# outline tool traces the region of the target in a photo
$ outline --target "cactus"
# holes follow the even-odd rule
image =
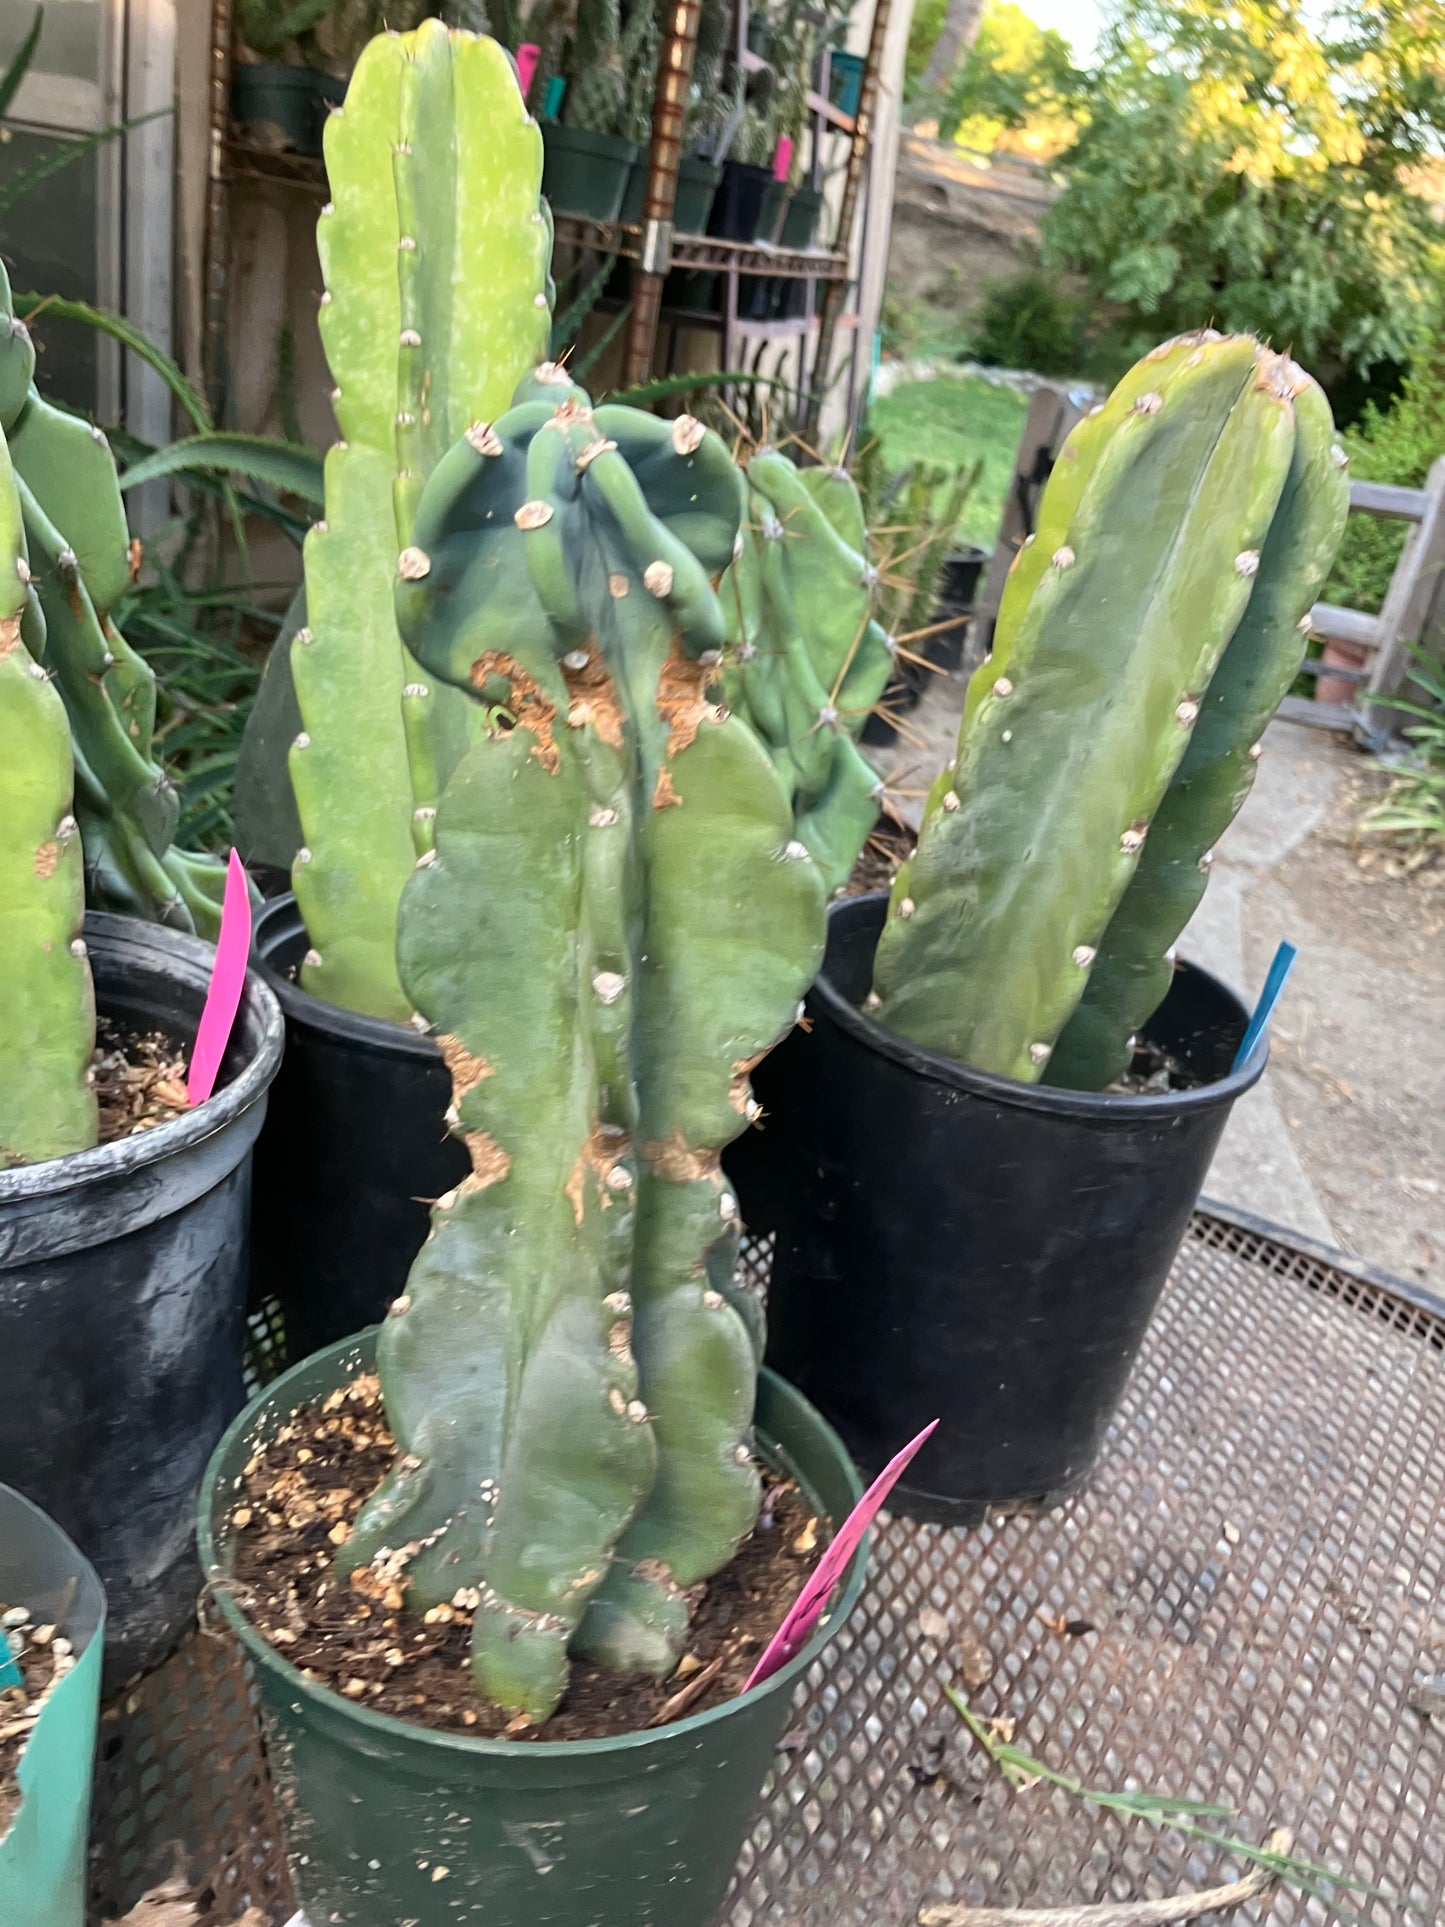
[[[845,882],[878,814],[882,784],[855,741],[892,671],[896,647],[872,615],[878,574],[862,551],[862,511],[855,488],[843,470],[800,470],[775,449],[759,448],[746,472],[747,512],[741,551],[722,590],[731,643],[724,675],[726,699],[763,741],[793,802],[797,836],[816,858],[830,891]]]
[[[719,1156],[753,1110],[747,1073],[789,1025],[821,953],[823,890],[767,757],[744,723],[705,697],[725,636],[711,580],[731,558],[740,506],[736,475],[720,442],[697,423],[591,406],[562,370],[544,365],[494,426],[477,425],[435,470],[398,572],[400,628],[427,674],[468,692],[491,721],[448,783],[435,834],[403,896],[398,956],[404,983],[438,1040],[454,1080],[449,1126],[470,1151],[472,1175],[433,1208],[431,1233],[379,1337],[377,1361],[400,1462],[360,1515],[340,1562],[363,1591],[379,1570],[419,1609],[459,1596],[475,1607],[472,1670],[489,1699],[542,1721],[563,1693],[569,1650],[665,1677],[684,1648],[689,1590],[725,1564],[755,1522],[760,1487],[748,1450],[757,1354],[754,1332],[713,1280],[735,1248],[736,1215]]]
[[[96,1104],[86,1076],[94,1044],[95,1007],[81,929],[85,907],[82,850],[72,807],[72,767],[66,711],[42,664],[22,639],[22,624],[38,650],[44,632],[31,589],[25,534],[9,449],[0,432],[0,965],[0,1169],[83,1150],[96,1143]]]
[[[1300,369],[1250,339],[1205,333],[1157,348],[1070,437],[1041,503],[1038,537],[1017,559],[1001,608],[994,651],[969,691],[956,757],[931,790],[917,852],[898,874],[876,960],[872,1007],[890,1027],[961,1062],[1026,1082],[1039,1081],[1081,999],[1089,1000],[1059,1065],[1071,1084],[1107,1080],[1128,1063],[1128,1040],[1167,988],[1167,950],[1197,898],[1210,844],[1243,800],[1250,751],[1296,668],[1303,642],[1297,627],[1326,573],[1347,500],[1322,396]]]
[[[300,977],[306,990],[363,1013],[400,1020],[411,1015],[395,967],[396,905],[417,853],[428,848],[439,790],[475,728],[465,698],[431,688],[400,643],[392,601],[394,570],[428,473],[470,422],[501,413],[519,377],[542,353],[548,335],[550,230],[540,202],[541,136],[523,106],[510,61],[499,45],[427,22],[410,34],[382,36],[364,50],[342,107],[328,122],[324,142],[333,198],[317,226],[325,284],[321,321],[343,439],[326,455],[324,516],[304,545],[308,624],[294,638],[290,661],[303,726],[289,760],[304,836],[292,876],[311,946]]]
[[[215,937],[226,873],[220,861],[171,847],[180,808],[175,790],[152,752],[156,710],[155,676],[112,621],[111,610],[132,581],[133,553],[113,457],[102,430],[46,402],[33,383],[34,353],[26,325],[14,315],[9,282],[0,266],[0,430],[6,433],[45,639],[45,659],[69,714],[75,770],[75,810],[82,836],[91,902]]]

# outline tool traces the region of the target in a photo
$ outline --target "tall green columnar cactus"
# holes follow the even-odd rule
[[[776,449],[759,449],[748,464],[746,517],[740,554],[721,589],[730,642],[724,674],[725,699],[748,721],[767,749],[793,802],[797,835],[819,863],[830,890],[845,882],[878,814],[882,784],[855,741],[891,674],[896,647],[873,616],[877,576],[862,547],[863,514],[856,489],[842,470],[799,470]]]
[[[1096,1088],[1128,1066],[1129,1041],[1167,989],[1172,944],[1200,896],[1213,842],[1244,799],[1258,736],[1291,681],[1304,646],[1299,624],[1323,582],[1343,521],[1348,495],[1324,397],[1298,367],[1250,339],[1204,332],[1157,348],[1069,438],[1043,498],[1036,541],[1019,555],[1001,608],[994,650],[970,688],[956,757],[931,790],[917,852],[899,874],[878,951],[871,1007],[893,1028],[965,1064],[1018,1079]]]
[[[224,866],[214,859],[172,847],[179,808],[177,793],[151,750],[157,712],[155,675],[118,629],[111,612],[131,582],[131,545],[113,456],[101,430],[45,401],[34,384],[34,350],[25,324],[14,315],[8,280],[0,267],[0,428],[7,436],[46,642],[46,662],[70,716],[75,770],[75,813],[82,831],[90,897],[93,903],[215,936],[224,886]]]
[[[44,629],[34,605],[23,523],[8,447],[0,433],[0,1169],[81,1151],[96,1142],[96,1101],[85,1077],[94,1044],[94,1003],[81,927],[84,913],[83,850],[72,808],[72,765],[66,712],[43,666],[22,637],[23,626],[38,652]]]
[[[726,450],[697,423],[591,406],[560,369],[544,366],[495,425],[476,425],[434,472],[399,572],[401,630],[427,673],[467,692],[491,720],[446,787],[435,838],[403,896],[398,955],[404,985],[436,1036],[454,1079],[450,1127],[470,1151],[472,1175],[433,1208],[431,1233],[378,1340],[378,1369],[402,1458],[361,1515],[341,1562],[400,1578],[414,1607],[458,1599],[474,1608],[473,1670],[484,1695],[541,1721],[563,1693],[569,1650],[665,1676],[684,1648],[690,1589],[726,1563],[755,1521],[760,1486],[748,1449],[758,1355],[751,1329],[714,1278],[729,1273],[738,1222],[719,1157],[753,1110],[748,1071],[789,1026],[821,953],[823,889],[766,755],[744,723],[706,697],[725,637],[712,581],[732,556],[740,498]]]
[[[412,1012],[395,968],[396,904],[416,856],[430,846],[437,797],[472,728],[465,699],[431,687],[401,643],[392,606],[394,574],[426,477],[469,423],[501,413],[521,375],[546,351],[550,228],[540,202],[541,140],[521,101],[511,63],[497,43],[427,22],[409,35],[384,35],[368,45],[352,75],[345,106],[328,121],[324,142],[332,199],[317,227],[324,279],[321,325],[342,437],[325,458],[325,518],[306,538],[307,621],[290,656],[303,727],[289,760],[305,841],[292,875],[311,945],[300,980],[314,994],[367,1014],[404,1021]]]

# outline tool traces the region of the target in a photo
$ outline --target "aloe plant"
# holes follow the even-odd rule
[[[450,1128],[470,1152],[471,1175],[433,1208],[431,1233],[378,1339],[377,1363],[400,1461],[359,1517],[341,1565],[382,1568],[420,1609],[459,1597],[474,1608],[472,1666],[481,1691],[502,1706],[544,1720],[565,1688],[569,1652],[665,1677],[685,1647],[690,1590],[726,1563],[756,1521],[760,1487],[749,1449],[759,1334],[730,1293],[739,1222],[719,1154],[754,1112],[748,1072],[788,1026],[821,954],[824,890],[766,754],[743,721],[709,700],[726,633],[712,581],[733,555],[741,498],[724,446],[699,424],[592,405],[561,369],[545,365],[495,424],[474,426],[432,473],[398,570],[401,633],[426,674],[465,694],[487,725],[452,776],[400,909],[400,975],[453,1075]]]
[[[1168,989],[1174,942],[1204,891],[1213,846],[1248,794],[1260,735],[1297,672],[1305,644],[1301,625],[1328,572],[1348,508],[1344,463],[1324,396],[1302,369],[1251,339],[1203,331],[1156,348],[1067,440],[1041,502],[1037,533],[1015,562],[1001,607],[993,651],[969,688],[956,756],[932,788],[916,853],[898,874],[876,960],[872,1007],[888,1026],[963,1063],[1018,1079],[1101,1089],[1127,1068],[1133,1039]]]

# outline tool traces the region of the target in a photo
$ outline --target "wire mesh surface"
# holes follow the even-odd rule
[[[1043,1906],[1143,1898],[1217,1884],[1238,1870],[1218,1849],[1095,1808],[1045,1785],[1015,1793],[1000,1779],[942,1697],[952,1682],[984,1718],[1011,1722],[1016,1745],[1086,1785],[1224,1801],[1237,1811],[1228,1829],[1255,1841],[1286,1825],[1301,1855],[1351,1873],[1393,1897],[1312,1898],[1281,1886],[1230,1917],[1255,1923],[1436,1922],[1445,1916],[1445,1726],[1415,1705],[1427,1678],[1445,1669],[1445,1319],[1390,1287],[1221,1220],[1195,1219],[1094,1481],[1062,1511],[967,1531],[890,1521],[879,1532],[862,1605],[805,1685],[755,1833],[744,1850],[723,1927],[889,1927],[939,1902]],[[249,1900],[279,1925],[290,1913],[289,1892],[247,1686],[229,1649],[202,1635],[106,1723],[97,1816],[96,1919],[119,1913],[170,1866],[165,1841],[181,1841],[190,1873],[222,1893],[214,1920],[231,1922]],[[262,1362],[274,1361],[275,1333],[260,1335]]]

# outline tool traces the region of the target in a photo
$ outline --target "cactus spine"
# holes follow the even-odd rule
[[[725,636],[712,582],[733,554],[740,498],[726,450],[698,424],[591,406],[561,370],[544,366],[495,425],[474,427],[432,474],[397,593],[402,632],[427,674],[468,692],[496,721],[451,776],[437,819],[435,850],[422,856],[403,897],[398,958],[404,984],[437,1035],[455,1086],[449,1124],[471,1152],[472,1174],[433,1210],[431,1234],[378,1341],[378,1369],[402,1459],[363,1512],[341,1560],[364,1589],[367,1564],[399,1570],[414,1607],[464,1595],[474,1606],[473,1669],[482,1692],[500,1704],[544,1720],[564,1691],[569,1649],[666,1675],[683,1649],[688,1589],[725,1564],[755,1521],[759,1483],[747,1451],[757,1359],[751,1330],[708,1274],[731,1256],[737,1211],[720,1172],[720,1150],[744,1127],[751,1065],[786,1029],[821,953],[823,890],[768,759],[745,725],[705,697]]]
[[[724,681],[727,700],[761,738],[792,800],[798,837],[818,862],[830,891],[846,881],[878,813],[881,784],[856,740],[893,667],[893,646],[873,614],[877,574],[866,555],[861,502],[853,483],[842,469],[799,470],[777,449],[760,448],[746,470],[747,508],[740,553],[721,591],[731,640]]]
[[[214,859],[172,847],[179,807],[175,790],[151,751],[157,707],[154,675],[117,628],[111,612],[132,580],[132,551],[114,461],[102,431],[46,402],[34,386],[34,351],[25,324],[14,315],[8,280],[0,267],[0,428],[7,434],[37,599],[30,623],[43,613],[46,661],[70,717],[75,771],[75,812],[82,833],[90,899],[98,904],[214,937],[218,928],[225,867]]]
[[[38,650],[43,630],[34,602],[21,512],[9,450],[0,432],[0,957],[3,961],[3,988],[0,992],[0,1169],[87,1149],[96,1140],[96,1104],[86,1076],[94,1042],[94,1004],[81,929],[84,912],[82,848],[72,808],[72,767],[66,711],[43,666],[22,640],[22,624]]]
[[[876,961],[874,990],[881,1021],[957,1061],[1024,1081],[1039,1081],[1084,989],[1163,812],[1160,870],[1176,880],[1181,859],[1197,864],[1240,798],[1239,769],[1297,662],[1299,635],[1287,638],[1326,570],[1344,494],[1317,392],[1298,368],[1248,338],[1204,334],[1158,349],[1072,437],[1041,504],[1039,540],[1019,558],[1000,615],[995,649],[966,705],[956,760],[933,786],[916,855],[898,875]],[[1101,992],[1107,1042],[1088,1046],[1091,1063],[1104,1067],[1151,1008],[1164,951],[1191,904],[1173,881],[1171,910],[1157,907],[1162,886],[1151,862],[1109,955],[1108,982],[1127,977],[1132,987]],[[1211,716],[1187,781],[1170,788],[1203,713]]]
[[[353,73],[344,107],[329,119],[324,142],[333,198],[317,226],[325,285],[321,322],[342,438],[326,456],[326,515],[305,541],[308,624],[296,636],[290,658],[303,726],[289,760],[305,842],[292,876],[312,947],[301,974],[308,991],[359,1011],[396,1020],[411,1014],[395,966],[396,906],[416,855],[427,848],[440,789],[474,728],[465,699],[432,687],[402,646],[392,605],[395,572],[426,476],[470,422],[495,416],[547,343],[550,230],[540,202],[541,136],[523,106],[509,59],[497,43],[427,22],[408,35],[382,35],[367,47]]]

